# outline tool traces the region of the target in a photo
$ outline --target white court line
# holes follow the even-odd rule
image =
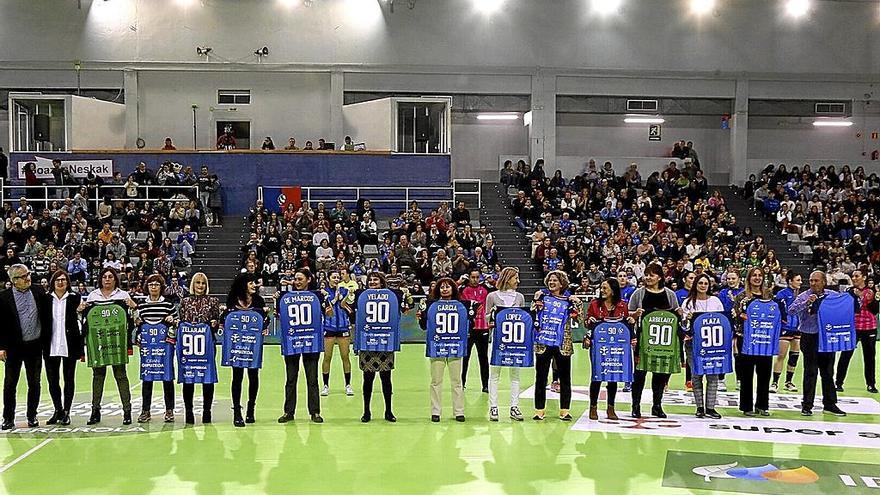
[[[27,451],[20,456],[4,466],[0,467],[0,474],[1,474],[37,451],[52,441],[52,438],[44,440],[40,443]]]

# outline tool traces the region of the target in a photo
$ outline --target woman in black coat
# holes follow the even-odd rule
[[[68,274],[64,271],[58,270],[52,274],[49,283],[51,291],[48,295],[50,303],[51,335],[46,341],[44,351],[46,374],[49,390],[55,410],[51,418],[47,421],[48,425],[56,424],[69,425],[71,420],[69,414],[75,390],[75,371],[77,363],[84,355],[83,337],[81,331],[77,309],[81,301],[81,296],[71,291]],[[64,384],[62,401],[61,379],[63,375]]]

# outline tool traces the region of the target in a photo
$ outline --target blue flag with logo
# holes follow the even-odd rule
[[[838,293],[825,296],[819,304],[818,315],[819,339],[819,352],[829,352],[852,351],[856,348],[855,311],[853,297],[847,293]]]
[[[324,349],[324,345],[321,302],[318,295],[308,291],[295,291],[285,293],[279,301],[279,333],[282,355],[287,356],[308,353],[321,353]]]
[[[355,345],[355,351],[368,351],[391,352],[400,350],[400,334],[399,330],[400,316],[400,305],[398,297],[391,289],[367,289],[360,294],[357,303]]]
[[[215,352],[214,339],[209,325],[203,323],[199,324],[186,322],[182,322],[178,325],[176,352],[178,364],[178,382],[186,384],[205,383],[212,384],[218,381],[215,359]]]
[[[426,329],[426,356],[430,358],[462,358],[466,354],[468,331],[468,311],[461,302],[453,300],[439,300],[432,303],[428,310]]]
[[[562,299],[546,294],[542,297],[543,307],[538,314],[538,330],[536,339],[536,343],[554,347],[559,347],[562,345],[565,327],[569,317],[569,303],[567,299]]]
[[[263,316],[253,310],[231,311],[227,316],[224,323],[222,365],[239,368],[262,368],[263,326]]]
[[[692,321],[693,337],[692,343],[693,347],[693,374],[698,376],[728,373],[733,372],[732,331],[729,319],[723,314],[715,312],[700,313]]]
[[[633,382],[633,362],[630,329],[621,321],[603,321],[598,324],[592,332],[591,348],[592,382]]]
[[[775,301],[755,299],[748,304],[746,311],[747,318],[744,323],[742,353],[746,355],[759,356],[774,356],[778,353],[781,324],[781,314],[779,306]]]
[[[174,380],[173,359],[174,348],[166,341],[167,335],[167,326],[163,324],[154,324],[142,323],[140,330],[140,372],[142,381],[170,381]]]
[[[493,330],[491,364],[495,366],[514,367],[532,367],[534,363],[534,327],[533,320],[529,312],[521,308],[506,308],[499,310],[495,317],[495,325]]]

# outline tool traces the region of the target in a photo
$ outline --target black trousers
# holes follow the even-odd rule
[[[244,368],[232,367],[232,378],[231,391],[233,406],[235,408],[240,408],[241,404],[242,387],[245,370],[247,370],[248,380],[248,401],[249,405],[255,404],[259,388],[259,369],[255,368]]]
[[[866,386],[876,386],[875,369],[877,330],[875,329],[871,331],[857,331],[856,334],[858,341],[861,345],[864,363],[864,374]],[[836,377],[836,385],[843,386],[851,359],[855,351],[843,351],[838,361]]]
[[[40,401],[41,387],[42,353],[39,342],[24,343],[19,349],[7,351],[3,392],[4,403],[3,408],[3,421],[14,421],[16,402],[16,392],[22,367],[24,366],[28,388],[27,395],[27,408],[26,412],[27,418],[35,418]]]
[[[385,406],[385,413],[392,413],[392,391],[391,370],[379,372]],[[363,371],[363,387],[364,413],[370,412],[370,405],[373,389],[373,385],[376,373],[369,371]]]
[[[737,375],[740,380],[740,404],[739,409],[745,413],[756,409],[769,410],[769,389],[772,373],[773,356],[755,356],[745,355],[740,353],[736,361]],[[755,387],[755,377],[757,376]]]
[[[174,395],[174,381],[162,381],[163,389],[164,405],[166,411],[174,409],[174,404],[175,400]],[[153,381],[142,381],[142,411],[150,411],[152,403]]]
[[[210,411],[212,406],[213,401],[215,384],[211,383],[202,385],[203,391],[203,411]],[[193,401],[195,384],[183,384],[182,388],[183,390],[183,397],[185,409],[190,412],[193,408]]]
[[[834,381],[834,370],[835,352],[818,352],[818,334],[801,334],[801,351],[804,361],[803,392],[802,408],[807,409],[812,409],[814,404],[817,381],[818,376],[821,375],[821,382],[824,408],[837,404],[837,394]]]
[[[562,355],[558,347],[547,347],[544,353],[536,354],[536,372],[535,395],[534,399],[535,405],[535,409],[540,410],[545,409],[546,403],[546,388],[551,364],[555,357],[557,365],[560,383],[560,409],[570,409],[572,391],[571,388],[571,356],[566,356]]]
[[[489,347],[489,331],[475,331],[471,330],[468,335],[467,352],[462,364],[462,386],[466,385],[469,362],[473,347],[476,346],[480,370],[482,389],[488,389],[489,369],[488,349]]]
[[[651,384],[653,403],[654,406],[661,406],[664,390],[672,374],[652,372],[652,380]],[[648,371],[638,370],[634,370],[634,380],[632,384],[632,406],[639,406],[641,403],[641,398],[645,386]]]
[[[590,385],[590,406],[595,407],[598,401],[602,382],[596,381],[592,381]],[[607,382],[607,405],[610,407],[614,407],[615,403],[616,394],[618,386],[617,382]]]
[[[315,415],[320,413],[320,401],[318,379],[318,373],[319,353],[308,353],[300,355],[284,356],[286,373],[284,413],[292,416],[295,412],[297,400],[297,394],[296,392],[301,359],[304,367],[307,388],[308,402],[308,410],[310,415]]]
[[[46,356],[45,361],[46,375],[50,396],[52,400],[55,411],[70,411],[75,390],[75,372],[78,359],[58,356]],[[63,400],[61,382],[63,376]]]

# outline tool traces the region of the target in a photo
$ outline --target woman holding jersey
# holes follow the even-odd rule
[[[296,390],[301,360],[306,380],[308,403],[308,409],[311,421],[315,423],[323,423],[323,419],[320,414],[320,398],[318,384],[318,363],[321,352],[313,352],[284,356],[286,377],[285,388],[284,414],[278,418],[278,423],[285,423],[293,421],[296,409],[297,395]],[[291,281],[293,290],[301,292],[310,291],[313,277],[311,271],[306,268],[300,268],[295,272]],[[317,296],[322,308],[326,308],[326,303],[321,292],[311,291]]]
[[[693,325],[694,320],[699,314],[708,312],[723,313],[724,309],[723,305],[718,297],[710,295],[711,281],[707,274],[701,273],[694,278],[689,294],[682,304],[682,314],[685,324],[684,346],[687,358],[687,362],[691,369],[693,387],[692,391],[697,406],[695,416],[699,418],[707,417],[720,420],[721,416],[715,409],[719,378],[718,374],[698,375],[694,366],[693,345],[694,332]],[[703,379],[705,375],[705,399]]]
[[[456,421],[465,422],[464,407],[464,397],[462,381],[462,358],[449,357],[447,358],[430,358],[431,383],[430,387],[431,403],[431,422],[439,422],[442,405],[442,396],[443,374],[448,370],[452,392],[453,412]],[[460,301],[458,287],[453,279],[445,277],[437,281],[430,293],[424,307],[419,310],[418,316],[421,328],[426,329],[428,324],[427,317],[431,306],[446,301],[458,301],[465,305],[468,315],[468,331],[472,327],[475,315],[475,303],[471,301]]]
[[[607,278],[600,286],[599,298],[590,302],[587,311],[587,325],[588,333],[584,338],[584,347],[589,348],[592,344],[592,332],[598,324],[607,319],[627,319],[631,322],[626,303],[622,301],[619,281],[615,278]],[[590,386],[590,398],[589,419],[598,421],[598,400],[602,382],[592,380]],[[607,406],[606,415],[609,420],[618,420],[615,409],[615,400],[617,389],[617,382],[606,382],[607,392]]]
[[[631,297],[628,308],[637,325],[633,340],[634,352],[638,356],[641,341],[641,318],[645,315],[658,310],[664,310],[680,314],[679,304],[675,292],[663,286],[663,268],[658,264],[652,263],[646,267],[643,278],[645,286],[636,290]],[[652,372],[652,382],[653,404],[651,412],[653,416],[663,418],[667,417],[662,408],[662,401],[665,388],[671,375],[668,373]],[[632,417],[641,418],[640,406],[642,393],[645,385],[648,371],[635,369],[632,387]],[[674,332],[672,339],[680,338],[679,332]]]
[[[329,384],[334,347],[338,345],[343,367],[345,382],[345,392],[347,396],[353,396],[354,392],[351,386],[350,337],[350,324],[353,311],[350,305],[351,296],[348,289],[340,285],[342,278],[339,270],[333,270],[328,275],[328,285],[321,292],[327,303],[327,308],[323,319],[325,347],[322,368],[323,387],[321,391],[321,396],[328,396],[330,391]]]
[[[220,322],[220,304],[216,297],[209,295],[209,280],[203,272],[196,272],[190,280],[189,295],[181,300],[178,310],[178,321],[196,324],[206,324],[211,328],[210,337],[211,341],[205,344],[214,347],[217,341]],[[202,383],[203,403],[202,424],[208,424],[212,422],[212,409],[215,387],[215,383]],[[195,384],[191,383],[184,383],[182,387],[186,424],[195,424],[193,401],[194,396]]]
[[[525,305],[524,296],[516,290],[520,282],[518,269],[513,267],[507,267],[502,269],[496,282],[496,291],[490,292],[486,298],[485,317],[489,328],[493,329],[495,325],[495,314],[503,308],[521,307]],[[498,421],[499,416],[498,407],[498,388],[500,377],[504,367],[498,366],[490,366],[490,370],[488,387],[489,393],[489,421]],[[520,367],[508,367],[510,379],[510,418],[516,421],[523,421],[523,415],[518,405],[520,386]]]
[[[359,351],[359,367],[363,373],[363,396],[364,410],[361,421],[365,423],[372,419],[370,406],[374,382],[377,373],[380,378],[385,406],[384,419],[392,423],[397,421],[392,411],[392,386],[391,375],[394,368],[394,352],[374,351]],[[384,272],[375,272],[367,275],[367,289],[387,289],[387,283]],[[399,307],[390,309],[402,313],[409,310],[412,305],[412,297],[408,292],[394,291],[399,303]],[[359,291],[355,300],[359,298],[363,291]],[[358,331],[363,331],[359,327]]]
[[[761,356],[747,355],[742,352],[745,335],[750,326],[746,325],[749,304],[755,300],[769,300],[770,296],[764,284],[764,273],[761,267],[753,267],[748,271],[745,283],[745,290],[735,298],[733,312],[736,337],[735,344],[737,375],[740,381],[740,404],[739,409],[747,416],[770,416],[769,407],[769,395],[773,356]],[[757,375],[756,386],[753,393],[753,384]],[[779,304],[772,300],[773,304]]]
[[[555,270],[547,274],[544,281],[546,288],[536,292],[532,306],[540,332],[557,332],[561,329],[546,328],[542,320],[549,321],[551,316],[561,322],[562,338],[559,346],[535,343],[536,362],[535,409],[534,420],[541,421],[545,419],[546,387],[551,364],[554,359],[557,363],[560,383],[560,402],[559,419],[563,421],[571,421],[570,409],[571,397],[571,358],[574,351],[571,330],[573,322],[580,318],[580,300],[568,292],[569,282],[566,272]],[[559,305],[547,305],[551,298],[562,301]]]
[[[226,309],[223,319],[232,311],[253,311],[263,316],[263,335],[268,335],[269,319],[266,312],[264,299],[258,294],[258,288],[255,275],[246,273],[236,277],[232,284],[227,298]],[[248,380],[248,398],[246,414],[242,419],[241,406],[242,387],[245,368],[232,366],[232,376],[231,391],[234,415],[233,424],[237,427],[244,427],[246,423],[255,423],[255,405],[259,388],[259,368],[247,368]]]
[[[162,295],[164,291],[164,279],[162,275],[154,274],[148,277],[146,281],[147,297],[138,304],[135,322],[138,326],[136,333],[136,343],[140,346],[141,324],[165,324],[170,329],[175,319],[175,308],[173,304],[165,299]],[[137,419],[138,423],[148,423],[151,419],[151,409],[153,386],[153,381],[142,381],[142,410],[140,415]],[[169,423],[174,422],[174,381],[162,381],[165,410],[164,422]]]

